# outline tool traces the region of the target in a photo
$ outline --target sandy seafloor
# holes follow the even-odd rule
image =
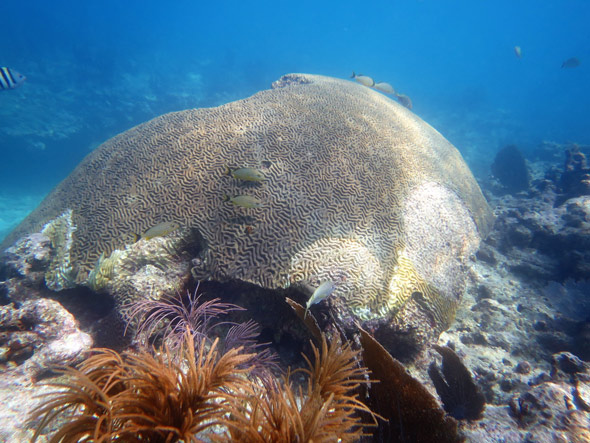
[[[565,227],[560,222],[568,213],[568,201],[555,208],[556,188],[547,186],[549,171],[562,171],[565,145],[552,144],[555,149],[554,160],[530,162],[532,190],[513,195],[497,192],[498,186],[484,166],[485,161],[478,159],[474,171],[497,217],[496,227],[472,263],[469,283],[455,322],[440,338],[439,344],[453,346],[473,374],[477,383],[486,395],[487,403],[483,418],[477,421],[460,423],[468,442],[577,442],[590,441],[590,364],[582,360],[590,358],[590,274],[585,281],[582,262],[580,273],[558,281],[553,280],[558,260],[572,251],[556,251],[554,256],[540,250],[532,240],[541,226],[550,230],[558,238]],[[24,420],[25,411],[32,406],[25,401],[9,401],[39,389],[6,378],[0,385],[0,441],[22,441],[24,434],[12,434]],[[42,199],[39,195],[0,195],[0,237],[4,235]],[[572,200],[579,210],[572,216],[580,218],[577,223],[569,223],[567,234],[581,239],[590,237],[590,195]],[[426,383],[434,393],[427,375],[428,365],[437,354],[429,352],[409,369],[412,374]],[[567,364],[559,365],[569,358],[573,359],[573,370]],[[581,255],[588,254],[580,242]],[[560,352],[572,352],[564,357]]]

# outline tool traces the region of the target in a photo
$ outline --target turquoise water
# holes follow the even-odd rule
[[[306,72],[346,78],[354,71],[369,75],[378,81],[386,81],[413,100],[415,112],[457,145],[477,175],[487,174],[495,152],[508,143],[519,145],[527,156],[534,156],[536,148],[544,140],[590,144],[590,27],[590,3],[584,0],[510,1],[409,0],[392,2],[304,1],[286,3],[265,1],[174,2],[91,0],[83,1],[35,1],[3,2],[0,18],[0,64],[27,75],[27,80],[19,89],[0,91],[0,239],[97,145],[118,133],[162,113],[188,108],[213,106],[244,97],[271,86],[271,82],[288,72]],[[577,56],[581,66],[561,69],[564,60]],[[513,47],[520,46],[523,57],[517,58]]]

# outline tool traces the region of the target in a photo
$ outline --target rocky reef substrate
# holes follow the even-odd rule
[[[511,193],[495,178],[482,178],[484,190],[497,218],[495,227],[473,260],[468,286],[454,323],[439,339],[437,347],[429,349],[405,367],[459,420],[459,429],[466,440],[487,442],[590,441],[590,282],[586,280],[590,274],[590,194],[586,185],[589,171],[585,161],[584,148],[563,145],[565,162],[561,164],[528,163],[530,179],[527,189]],[[39,395],[50,389],[39,384],[55,365],[74,365],[82,360],[92,346],[106,346],[118,349],[128,348],[130,343],[124,336],[125,323],[108,291],[113,284],[110,265],[104,262],[94,290],[79,286],[55,292],[47,288],[45,277],[52,256],[51,239],[41,232],[23,238],[3,254],[0,269],[0,400],[1,441],[26,441],[32,434],[26,419],[39,405]],[[305,304],[307,295],[293,288],[277,296],[276,292],[237,282],[204,282],[200,288],[207,299],[219,298],[244,307],[247,311],[236,311],[233,320],[255,319],[261,327],[260,341],[269,342],[280,358],[281,366],[299,367],[303,362],[299,353],[309,350],[310,334],[283,300],[287,296]],[[154,294],[189,288],[197,283],[186,276],[194,251],[183,251],[172,237],[149,242],[151,259],[147,259],[141,242],[127,246],[117,267],[128,270],[130,287]],[[485,409],[472,416],[463,399],[440,398],[432,380],[433,362],[441,362],[441,349],[453,349],[473,375],[475,384],[485,397]],[[313,311],[322,327],[330,324],[330,305],[315,305]],[[154,285],[164,281],[173,287]]]
[[[468,441],[510,442],[567,441],[583,442],[590,441],[590,371],[590,280],[590,195],[587,184],[589,170],[585,162],[584,148],[574,145],[564,146],[552,144],[552,149],[561,151],[565,161],[561,165],[544,162],[528,163],[531,179],[528,189],[510,194],[505,186],[493,176],[483,179],[483,188],[497,218],[494,229],[480,248],[471,271],[471,281],[454,324],[440,336],[439,343],[452,346],[474,374],[477,383],[485,393],[487,403],[482,420],[462,422],[462,429]],[[417,374],[423,374],[431,355],[426,355],[423,363],[417,362],[414,368]]]

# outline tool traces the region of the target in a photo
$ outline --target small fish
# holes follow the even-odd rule
[[[158,237],[164,236],[178,229],[180,225],[174,222],[162,222],[145,231],[142,235],[135,233],[134,234],[135,243],[141,239],[148,240],[153,238]]]
[[[520,59],[522,58],[522,51],[520,46],[514,46],[514,52],[517,58]]]
[[[304,317],[305,318],[309,309],[312,305],[316,304],[322,301],[332,294],[335,288],[334,282],[328,280],[320,284],[315,290],[311,296],[306,304],[306,307]]]
[[[395,92],[394,88],[388,83],[384,82],[379,82],[374,84],[373,88],[387,94],[394,94]]]
[[[243,167],[245,168],[231,168],[227,167],[226,174],[240,180],[255,182],[261,182],[266,178],[263,172],[257,169],[253,168]]]
[[[413,107],[412,101],[411,100],[407,95],[402,94],[398,94],[396,93],[395,95],[400,104],[411,110]]]
[[[362,75],[363,74],[357,75],[353,72],[351,78],[352,78],[361,84],[368,87],[373,87],[375,84],[374,80],[370,77]]]
[[[14,89],[18,87],[26,80],[25,76],[16,71],[6,67],[0,67],[0,90]]]
[[[223,201],[227,201],[231,203],[236,206],[247,208],[259,208],[262,206],[262,202],[256,198],[248,195],[242,195],[231,197],[227,195],[223,195]]]
[[[574,68],[580,66],[581,62],[580,61],[577,57],[573,57],[564,61],[561,66],[563,68]]]

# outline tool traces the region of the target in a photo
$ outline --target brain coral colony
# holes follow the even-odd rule
[[[407,375],[400,361],[411,362],[452,323],[465,287],[469,260],[490,228],[494,218],[477,184],[458,151],[437,132],[402,105],[381,94],[393,88],[383,82],[372,88],[357,82],[304,74],[288,74],[252,97],[209,109],[194,109],[163,115],[112,138],[92,152],[4,241],[0,271],[1,289],[0,344],[4,349],[2,368],[18,386],[34,386],[38,398],[1,411],[16,411],[6,423],[28,423],[23,439],[48,437],[52,441],[335,441],[357,441],[367,434],[386,441],[424,441],[425,435],[437,436],[437,441],[458,441],[456,419],[479,418],[484,403],[476,388],[454,399],[452,386],[471,386],[469,371],[445,349],[442,372],[433,370],[451,418],[422,384]],[[208,298],[201,299],[193,290],[199,281]],[[259,331],[272,348],[264,348],[255,341]]]
[[[375,90],[356,82],[305,74],[289,74],[274,83],[273,88],[216,108],[187,110],[164,115],[129,130],[96,148],[5,241],[5,246],[46,226],[71,226],[65,235],[51,237],[55,249],[45,279],[49,287],[59,290],[81,285],[112,294],[118,307],[147,293],[154,299],[186,284],[187,279],[247,282],[266,289],[317,288],[322,282],[333,282],[331,296],[311,310],[327,304],[343,329],[354,331],[356,322],[376,333],[390,352],[400,352],[399,357],[410,359],[451,324],[465,285],[467,261],[491,226],[493,216],[477,184],[458,151],[436,131],[404,107]]]

